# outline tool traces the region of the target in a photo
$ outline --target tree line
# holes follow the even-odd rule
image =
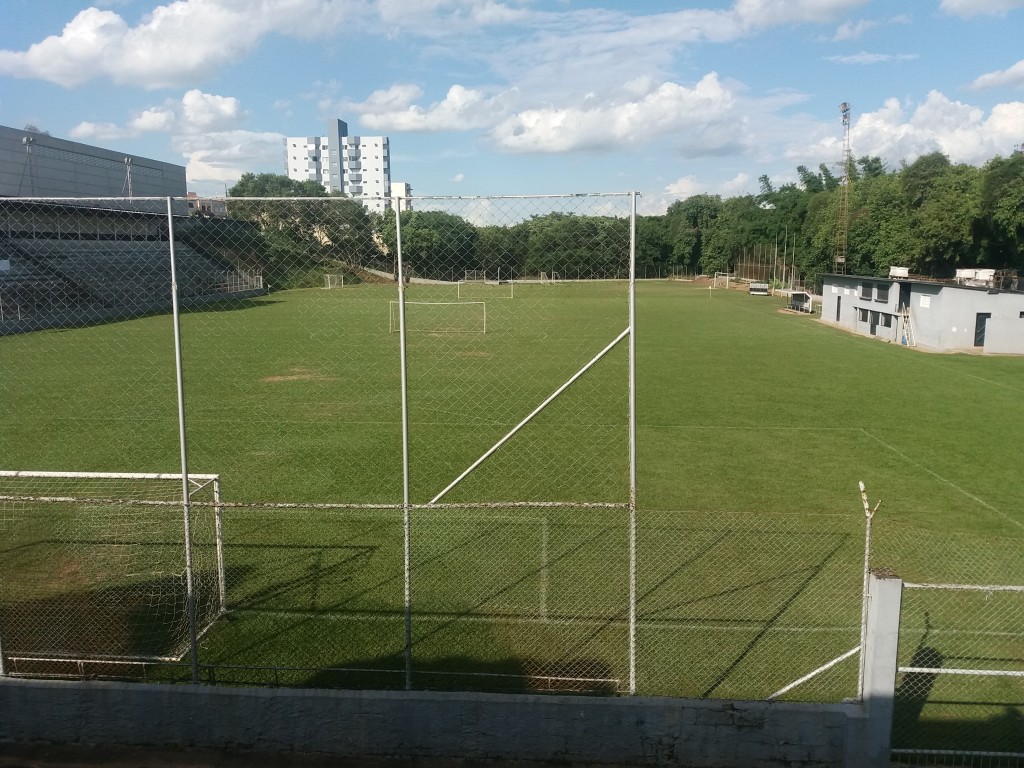
[[[936,151],[890,171],[879,157],[863,156],[848,168],[847,273],[885,276],[890,266],[905,266],[914,274],[937,278],[953,277],[957,268],[981,267],[1024,270],[1024,153],[1019,148],[1007,157],[996,156],[981,167],[951,163],[947,156]],[[824,164],[815,172],[803,166],[797,168],[799,181],[776,187],[768,176],[760,176],[758,193],[723,199],[716,195],[697,195],[671,204],[664,216],[645,217],[638,223],[641,263],[665,262],[700,272],[728,271],[745,248],[757,245],[770,246],[788,235],[789,249],[801,274],[809,280],[833,270],[838,226],[838,198],[842,179]]]
[[[879,157],[862,156],[848,167],[847,273],[884,276],[892,265],[907,267],[912,274],[938,278],[951,277],[958,268],[981,267],[1024,270],[1024,152],[1019,148],[1007,157],[996,156],[980,167],[952,163],[944,153],[930,153],[890,171]],[[665,214],[637,217],[637,271],[666,274],[673,271],[710,274],[731,269],[745,252],[757,246],[768,248],[784,239],[787,252],[804,278],[811,281],[832,270],[839,224],[837,213],[842,176],[823,164],[815,171],[798,166],[798,181],[775,186],[768,176],[760,176],[758,193],[729,197],[701,194],[671,203]],[[623,276],[622,254],[630,234],[623,218],[550,213],[507,226],[477,225],[449,212],[412,210],[401,212],[402,250],[409,268],[423,278],[452,279],[471,269],[487,271],[489,276],[522,277],[553,271],[568,276]],[[356,201],[342,197],[327,210],[316,200],[277,201],[274,205],[244,200],[248,197],[330,197],[315,181],[298,182],[276,174],[246,174],[229,190],[228,221],[221,223],[220,241],[247,239],[226,250],[266,270],[293,276],[316,265],[356,263],[392,270],[398,240],[394,217],[372,214]]]

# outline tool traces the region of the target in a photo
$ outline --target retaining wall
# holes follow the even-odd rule
[[[455,693],[256,689],[101,682],[37,681],[10,678],[0,681],[0,742],[183,747],[317,753],[354,757],[464,758],[622,765],[749,766],[830,766],[859,764],[849,757],[864,734],[860,706],[647,698],[623,698]]]

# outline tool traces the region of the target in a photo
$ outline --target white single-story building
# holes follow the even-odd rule
[[[823,280],[821,320],[858,333],[935,352],[964,351],[982,351],[987,353],[1024,354],[1024,291],[900,277],[875,277],[829,274]]]

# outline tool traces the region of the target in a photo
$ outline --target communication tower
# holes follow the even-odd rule
[[[850,140],[850,104],[844,101],[840,106],[843,130],[842,174],[837,193],[837,215],[834,260],[834,272],[838,274],[845,274],[847,258],[847,240],[849,221],[849,189],[851,181],[850,174],[852,159]]]

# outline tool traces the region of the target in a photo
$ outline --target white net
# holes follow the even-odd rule
[[[0,583],[0,640],[8,674],[62,674],[72,665],[143,661],[178,661],[188,653],[191,635],[188,605],[189,586],[181,479],[172,475],[152,476],[109,473],[0,473],[0,540],[4,541],[3,562],[4,579]],[[218,543],[215,477],[195,476],[190,483],[191,571],[198,634],[202,634],[222,612],[224,574]]]

